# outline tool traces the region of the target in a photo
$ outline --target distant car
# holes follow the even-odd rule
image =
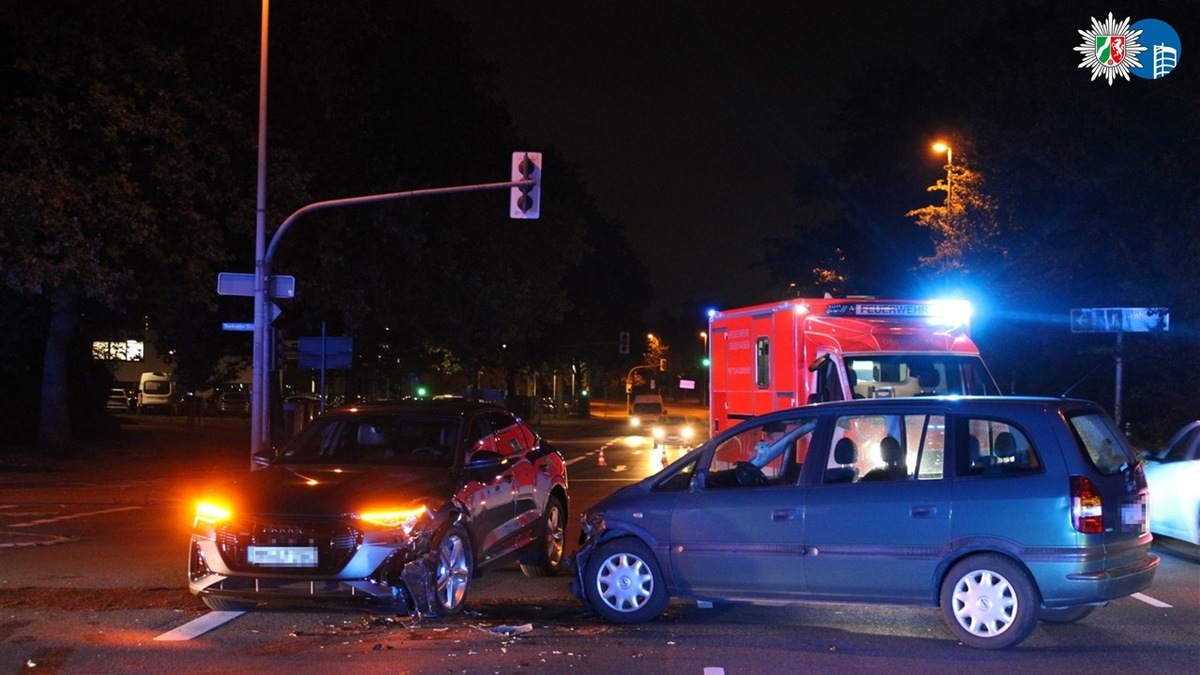
[[[566,468],[562,456],[512,413],[498,406],[464,400],[422,401],[343,407],[317,417],[267,465],[206,496],[197,504],[190,546],[188,588],[213,609],[247,609],[262,601],[371,601],[401,605],[424,614],[450,615],[462,610],[477,571],[517,562],[527,576],[555,575],[562,563],[568,501]]]
[[[1175,538],[1200,546],[1200,420],[1190,422],[1177,431],[1165,447],[1145,454],[1145,473],[1150,492],[1149,505],[1150,530],[1155,534]]]
[[[667,413],[662,397],[658,395],[649,394],[649,395],[635,395],[631,404],[629,422],[633,434],[649,434],[649,422]]]
[[[570,559],[577,576],[571,589],[605,619],[620,623],[644,622],[660,614],[671,597],[768,605],[809,602],[868,603],[940,607],[945,624],[959,641],[977,648],[1006,648],[1027,638],[1039,622],[1079,622],[1098,606],[1150,587],[1158,565],[1146,519],[1147,487],[1140,460],[1111,419],[1094,403],[1071,399],[992,397],[877,398],[817,404],[754,417],[723,432],[658,473],[602,499],[584,515],[581,547]]]
[[[698,444],[698,425],[684,415],[661,415],[651,427],[651,434],[656,448],[679,447],[692,447]]]
[[[251,410],[251,406],[249,396],[246,392],[240,391],[225,391],[219,393],[214,397],[213,404],[214,412],[219,415],[225,415],[246,416],[250,414]]]
[[[112,388],[106,400],[106,410],[113,412],[129,412],[131,411],[129,394],[123,388]]]

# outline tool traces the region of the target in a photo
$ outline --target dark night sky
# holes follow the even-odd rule
[[[870,64],[889,55],[911,61],[929,58],[933,42],[949,30],[971,30],[995,13],[995,2],[913,2],[883,13],[876,2],[800,3],[648,3],[449,0],[440,4],[467,24],[475,50],[500,68],[498,83],[520,132],[538,146],[555,146],[579,167],[603,214],[623,220],[629,239],[649,268],[656,295],[652,311],[688,312],[690,299],[726,308],[777,299],[783,289],[769,287],[766,270],[754,265],[764,254],[763,237],[789,233],[795,220],[796,160],[828,156],[834,146],[824,129],[849,78],[871,77]],[[935,180],[941,164],[932,157],[929,175],[908,176],[918,193]],[[928,152],[924,138],[913,140],[913,153]],[[553,166],[547,167],[546,190],[553,190]]]

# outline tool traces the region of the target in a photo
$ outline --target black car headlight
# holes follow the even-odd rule
[[[193,523],[194,528],[202,523],[211,526],[216,526],[231,519],[232,515],[232,510],[222,502],[211,500],[197,502]]]
[[[432,516],[432,510],[423,505],[416,507],[369,509],[359,512],[356,517],[366,525],[382,529],[399,529],[408,537]]]

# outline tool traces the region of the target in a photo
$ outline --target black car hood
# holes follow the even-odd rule
[[[436,509],[453,500],[456,482],[454,473],[444,468],[299,464],[276,464],[248,474],[217,492],[239,513],[314,515],[333,516],[378,508],[400,508],[422,504]]]

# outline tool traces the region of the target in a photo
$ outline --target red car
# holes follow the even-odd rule
[[[395,603],[422,614],[454,614],[463,608],[475,570],[515,563],[529,576],[555,575],[562,563],[568,499],[566,470],[562,456],[512,413],[495,405],[462,400],[434,400],[343,408],[319,416],[265,466],[206,496],[197,504],[189,555],[189,589],[213,609],[250,609],[259,602],[350,599]]]

